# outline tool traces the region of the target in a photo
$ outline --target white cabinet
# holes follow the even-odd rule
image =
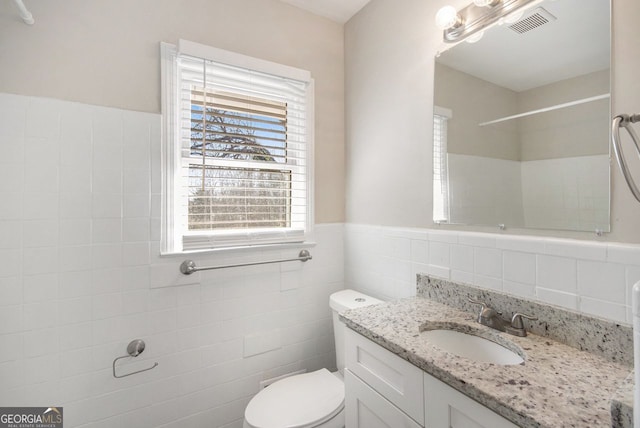
[[[345,401],[345,423],[347,428],[420,428],[421,426],[377,392],[353,374],[347,369],[344,376],[346,392]]]
[[[426,428],[518,428],[516,425],[430,375],[425,373],[424,377],[426,424]]]
[[[410,363],[355,332],[347,328],[345,339],[345,391],[345,428],[518,428],[514,424],[492,411],[433,377]]]
[[[423,374],[422,370],[352,330],[347,329],[345,336],[345,367],[393,404],[420,424],[424,424]]]

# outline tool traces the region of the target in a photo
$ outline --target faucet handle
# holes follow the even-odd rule
[[[521,313],[519,313],[515,312],[511,320],[511,327],[515,329],[524,329],[522,318],[525,318],[531,320],[538,320],[538,318],[533,316]]]
[[[468,296],[468,301],[473,304],[481,305],[481,308],[478,314],[477,321],[479,323],[481,323],[482,318],[483,314],[488,307],[489,309],[489,307],[486,303],[479,300],[476,300]]]
[[[483,319],[488,319],[492,318],[497,315],[500,316],[502,315],[502,312],[497,311],[491,307],[485,302],[468,297],[468,301],[474,304],[481,305],[481,308],[478,314],[478,318],[477,319],[478,323],[484,324]]]
[[[473,304],[476,304],[481,305],[481,310],[483,310],[489,306],[484,302],[479,300],[476,300],[472,298],[472,297],[468,297],[468,301]]]
[[[494,311],[497,315],[502,315],[502,312],[496,310],[492,308],[486,303],[482,301],[473,299],[474,298],[468,297],[468,301],[471,303],[481,305],[480,314],[484,314],[485,310],[489,310]]]

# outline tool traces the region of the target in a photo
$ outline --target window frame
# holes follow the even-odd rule
[[[161,59],[162,149],[161,174],[162,187],[161,208],[161,255],[181,254],[199,252],[219,252],[252,249],[298,247],[302,244],[309,244],[313,234],[314,218],[314,159],[314,81],[308,71],[180,39],[178,46],[166,43],[160,43]],[[202,59],[307,83],[306,107],[305,175],[306,208],[305,223],[302,231],[296,227],[247,229],[239,233],[218,231],[214,233],[193,233],[180,227],[176,218],[179,214],[180,182],[178,178],[184,160],[181,155],[179,91],[178,84],[178,58],[180,54]],[[183,248],[183,238],[196,235],[203,242],[197,248]]]
[[[453,118],[453,113],[450,109],[438,106],[434,106],[433,117],[434,124],[433,134],[433,208],[432,219],[435,224],[450,223],[448,172],[447,145],[448,133],[448,121]],[[438,182],[440,185],[438,189]]]

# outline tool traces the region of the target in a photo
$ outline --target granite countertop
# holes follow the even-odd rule
[[[608,427],[612,426],[611,411],[611,400],[630,373],[631,367],[623,362],[614,362],[601,356],[574,348],[549,338],[534,334],[523,337],[517,337],[482,326],[476,322],[475,315],[423,297],[414,297],[363,308],[345,311],[341,316],[347,326],[394,353],[521,427]],[[477,362],[448,353],[432,345],[421,335],[421,331],[434,328],[443,323],[460,331],[469,331],[505,345],[523,356],[525,364],[505,366]]]

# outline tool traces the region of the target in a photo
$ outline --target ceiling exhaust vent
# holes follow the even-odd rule
[[[557,18],[542,7],[539,7],[533,11],[530,15],[510,25],[509,28],[518,33],[521,34],[525,33],[553,21],[555,21]]]

